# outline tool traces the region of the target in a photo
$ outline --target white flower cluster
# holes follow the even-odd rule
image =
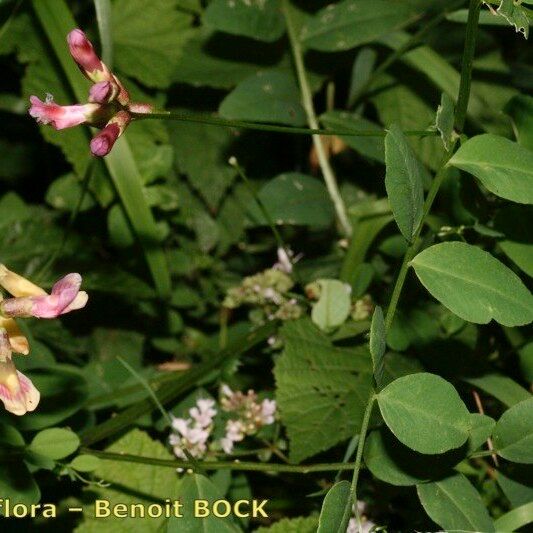
[[[199,399],[194,407],[189,410],[190,418],[174,418],[172,422],[172,428],[174,431],[169,438],[169,442],[178,458],[187,459],[185,451],[186,449],[193,458],[200,458],[204,456],[207,450],[207,442],[213,428],[213,419],[218,411],[214,409],[215,401],[211,399]]]
[[[367,512],[367,504],[362,501],[357,501],[357,504],[353,506],[353,514],[356,515],[356,505],[359,513],[361,524],[361,528],[358,527],[357,519],[355,515],[351,518],[350,518],[346,533],[371,533],[376,524],[367,518],[366,514]]]
[[[230,413],[237,415],[237,418],[228,420],[226,424],[226,432],[225,437],[221,439],[220,443],[225,453],[231,454],[235,443],[243,440],[245,436],[255,435],[262,427],[274,423],[276,411],[276,404],[275,400],[264,399],[261,403],[257,401],[257,395],[253,390],[249,390],[246,395],[239,391],[233,391],[228,385],[223,385],[221,389],[221,398],[220,402],[223,410]]]
[[[251,389],[246,395],[241,392],[232,391],[226,384],[221,387],[221,397],[220,401],[222,410],[237,415],[226,422],[225,435],[221,440],[209,442],[215,425],[214,418],[217,414],[216,402],[211,399],[199,399],[189,411],[189,418],[177,418],[173,417],[171,433],[169,437],[169,442],[176,456],[181,459],[188,459],[188,455],[197,458],[204,458],[209,451],[223,450],[227,454],[232,454],[235,442],[240,442],[247,436],[255,435],[264,426],[274,423],[276,411],[276,401],[267,399],[258,403],[257,394]]]

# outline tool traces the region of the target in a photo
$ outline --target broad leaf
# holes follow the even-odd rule
[[[136,78],[147,86],[161,88],[169,85],[174,74],[180,52],[189,35],[189,29],[192,17],[176,9],[174,0],[154,0],[147,3],[142,0],[117,0],[113,3],[112,18],[112,32],[114,43],[115,63],[119,70]]]
[[[371,389],[371,364],[367,350],[363,347],[349,349],[334,347],[329,339],[307,319],[286,323],[280,331],[285,342],[285,349],[276,361],[274,372],[276,383],[276,397],[280,410],[281,418],[287,429],[290,442],[290,457],[292,461],[298,462],[353,436],[361,424],[364,411]]]
[[[426,373],[419,373],[402,377],[394,381],[382,390],[378,396],[378,403],[383,417],[388,427],[402,443],[418,452],[428,454],[439,454],[460,446],[465,443],[468,437],[470,426],[470,419],[468,410],[455,389],[450,383],[437,375]]]
[[[295,172],[281,174],[274,178],[261,188],[258,195],[274,223],[280,225],[308,225],[314,227],[324,227],[330,225],[333,221],[334,213],[332,205],[325,186],[317,179],[307,175]],[[249,214],[255,224],[266,225],[267,221],[255,202],[250,205]]]
[[[484,134],[472,138],[463,145],[450,160],[449,164],[472,174],[479,179],[486,188],[497,196],[519,203],[533,204],[533,152],[503,137],[490,134]]]
[[[254,531],[256,533],[317,533],[318,515],[312,515],[307,517],[287,518],[277,521],[269,527],[261,527]]]
[[[515,462],[533,464],[533,398],[521,402],[516,404],[504,413],[497,423],[493,434],[494,440],[494,445],[499,455],[511,461]]]
[[[303,43],[310,48],[323,51],[339,51],[346,50],[371,41],[384,34],[405,25],[414,18],[413,10],[408,2],[400,0],[373,0],[369,2],[365,0],[345,0],[336,4],[332,4],[317,12],[302,29],[300,36]]]
[[[331,279],[318,280],[321,289],[319,301],[313,305],[311,317],[313,321],[318,327],[324,331],[329,331],[338,327],[344,323],[348,317],[351,309],[350,286],[337,280]]]
[[[330,533],[338,530],[343,518],[344,513],[348,500],[350,492],[350,483],[347,481],[340,481],[331,487],[324,499],[319,519],[317,533]]]
[[[80,439],[75,433],[68,429],[64,428],[49,428],[38,433],[31,442],[28,448],[31,451],[45,456],[55,460],[64,458],[76,451],[80,444]]]
[[[259,73],[241,82],[221,103],[219,109],[220,115],[226,118],[262,122],[267,122],[301,126],[306,124],[306,117],[305,112],[300,102],[300,93],[294,79],[290,74],[279,71],[268,71]]]
[[[478,377],[466,378],[465,381],[475,386],[499,400],[509,408],[516,404],[531,397],[530,393],[512,379],[510,377],[496,374],[488,374]]]
[[[271,42],[278,40],[285,32],[284,18],[281,9],[280,0],[213,0],[206,9],[202,21],[208,26],[220,31],[243,36],[262,41]]]
[[[420,281],[433,296],[454,313],[465,320],[481,324],[489,323],[492,318],[505,326],[514,326],[527,324],[533,320],[533,297],[516,274],[488,253],[474,246],[458,242],[448,242],[431,246],[416,256],[411,262]]]
[[[510,25],[514,26],[516,32],[522,33],[527,40],[529,33],[529,20],[528,11],[521,5],[513,0],[502,0],[497,11]]]
[[[423,187],[423,169],[409,145],[405,136],[399,127],[392,124],[385,138],[385,148],[386,170],[385,184],[390,204],[397,224],[404,237],[410,242],[422,221],[424,200]]]
[[[495,531],[494,525],[487,511],[479,494],[464,475],[457,473],[442,480],[417,486],[417,492],[423,507],[432,520],[447,531],[461,530],[488,533]]]

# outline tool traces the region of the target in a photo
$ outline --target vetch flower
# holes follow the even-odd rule
[[[37,96],[30,96],[31,106],[28,113],[41,124],[49,124],[57,130],[84,124],[95,126],[103,130],[93,138],[90,144],[92,154],[100,157],[108,154],[118,138],[124,131],[136,114],[149,113],[153,110],[150,104],[130,102],[130,98],[128,92],[119,80],[101,60],[96,53],[93,46],[81,29],[75,29],[69,33],[67,40],[70,52],[81,71],[93,84],[89,90],[88,103],[63,106],[54,103],[52,95],[48,95],[43,103]]]
[[[52,288],[51,294],[41,293],[42,289],[39,289],[39,294],[34,295],[10,298],[0,302],[0,314],[7,318],[21,317],[54,318],[71,311],[80,309],[86,306],[88,298],[87,292],[80,291],[82,279],[80,275],[76,273],[72,273],[59,280]],[[0,285],[7,289],[2,283],[2,278],[0,278]]]
[[[29,378],[17,370],[12,360],[11,344],[6,328],[0,328],[0,399],[3,403],[7,411],[19,416],[35,410],[40,400],[40,394]]]

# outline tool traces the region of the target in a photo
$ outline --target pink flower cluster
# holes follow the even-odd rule
[[[41,318],[54,318],[71,311],[83,308],[86,304],[88,299],[87,293],[80,290],[82,279],[80,275],[75,273],[69,274],[57,282],[53,287],[50,294],[28,280],[9,270],[5,266],[0,264],[0,287],[13,296],[5,300],[0,293],[0,399],[3,403],[7,411],[19,416],[35,409],[39,403],[40,395],[30,379],[17,370],[12,359],[12,352],[28,355],[30,350],[27,338],[23,335],[14,318],[34,317]]]
[[[131,102],[128,92],[119,80],[99,58],[90,42],[82,30],[76,29],[69,33],[67,40],[70,52],[81,71],[93,84],[89,90],[88,103],[65,106],[57,105],[49,93],[43,102],[36,96],[31,96],[29,113],[38,123],[47,124],[58,130],[84,124],[92,125],[103,129],[92,139],[90,145],[91,152],[96,156],[104,156],[109,153],[117,139],[125,130],[132,119],[132,113],[150,113],[152,108],[149,104],[135,103]]]

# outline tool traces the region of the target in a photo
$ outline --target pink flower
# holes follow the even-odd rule
[[[0,312],[6,317],[27,317],[32,316],[40,318],[54,318],[71,311],[83,308],[86,304],[88,299],[87,293],[79,290],[81,286],[82,279],[80,275],[76,273],[72,273],[59,280],[53,287],[50,295],[46,294],[44,295],[13,298],[5,300],[0,303]]]
[[[129,113],[125,111],[118,111],[111,119],[103,129],[92,139],[90,144],[91,152],[96,156],[105,156],[110,152],[114,144],[118,138],[123,132],[130,121],[131,117]]]
[[[57,130],[59,130],[75,126],[85,123],[93,123],[100,109],[100,105],[95,103],[79,104],[68,106],[61,106],[57,104],[49,97],[43,102],[36,96],[30,96],[31,107],[28,113],[41,124],[49,124]]]
[[[114,86],[110,81],[101,81],[91,86],[89,93],[89,102],[98,103],[105,103],[111,101],[115,95]]]
[[[11,358],[11,353],[10,340],[7,332],[3,327],[0,331],[0,399],[3,403],[7,411],[19,416],[23,415],[27,412],[32,411],[37,407],[40,399],[40,393],[34,386],[30,379],[17,370]]]
[[[93,47],[83,31],[79,29],[75,29],[70,32],[67,37],[67,41],[69,46],[69,50],[71,55],[78,65],[80,69],[90,80],[95,82],[108,80],[110,76],[109,70],[102,62],[95,52]]]

